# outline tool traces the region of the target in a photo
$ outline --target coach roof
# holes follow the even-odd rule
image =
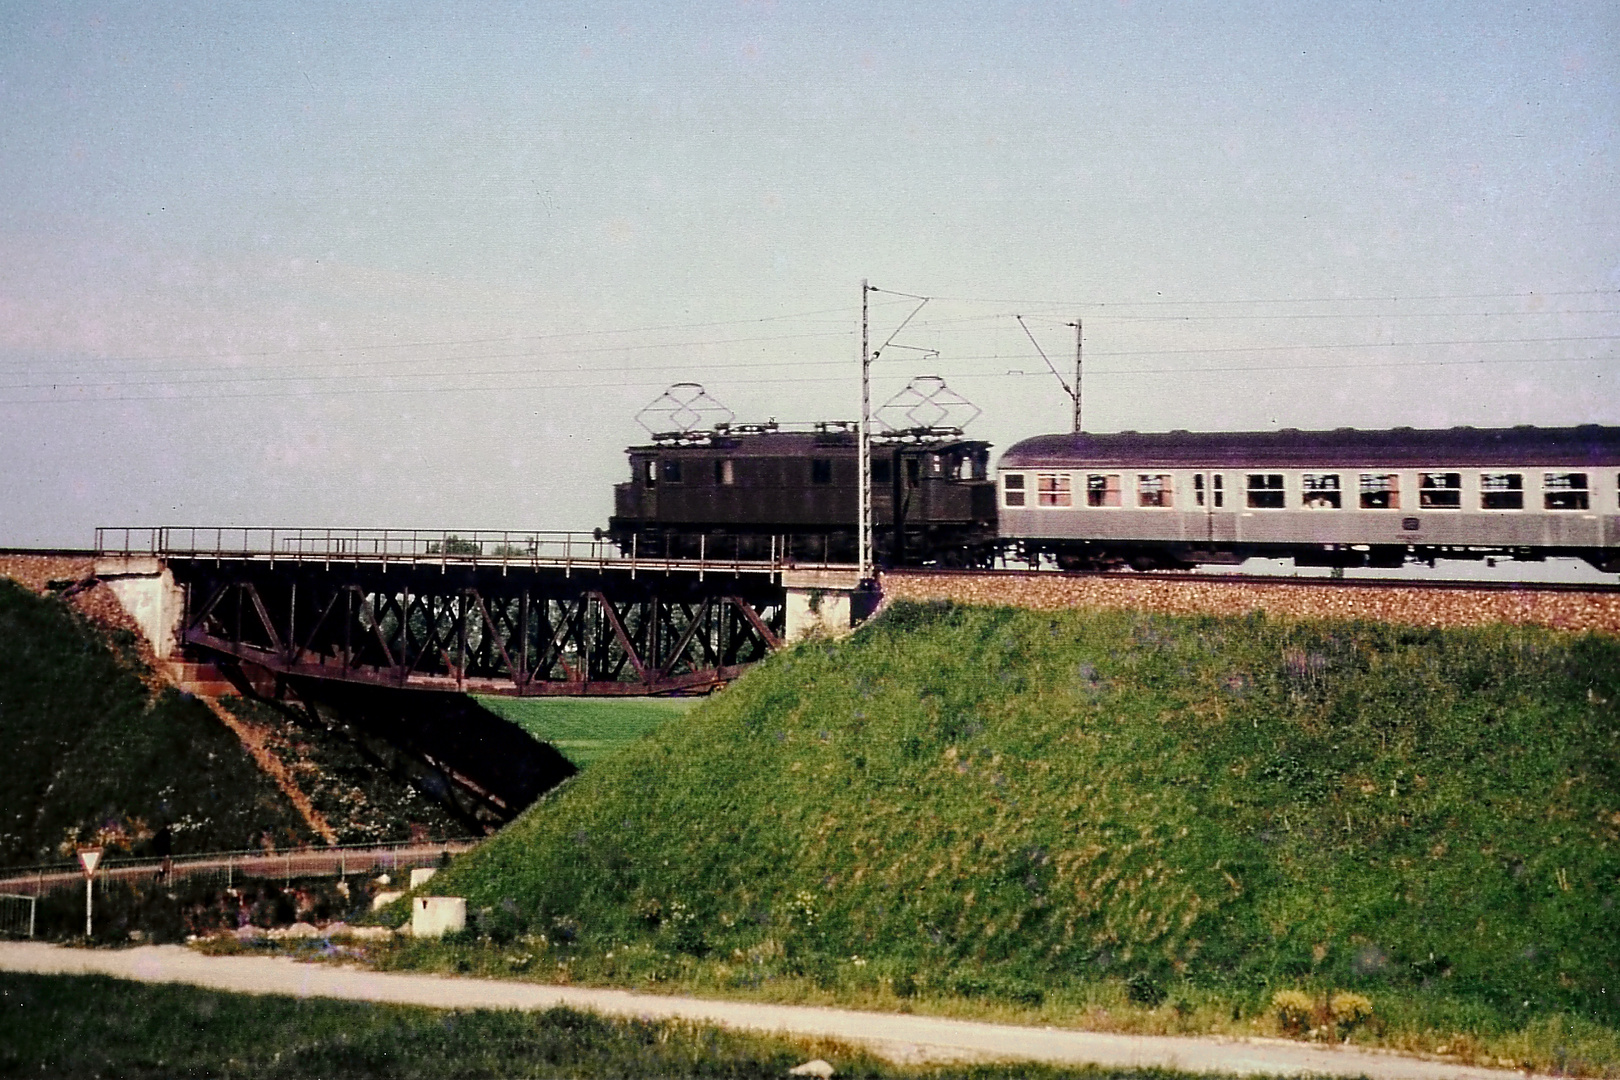
[[[1599,467],[1620,465],[1620,427],[1588,426],[1556,428],[1538,427],[1362,430],[1345,428],[1323,431],[1288,429],[1258,432],[1071,433],[1031,437],[1012,445],[1000,459],[1000,469],[1043,468],[1131,468],[1157,466],[1176,468],[1299,468],[1452,466],[1457,467]]]

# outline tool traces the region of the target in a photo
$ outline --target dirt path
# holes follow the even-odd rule
[[[1198,1072],[1364,1076],[1377,1080],[1503,1080],[1518,1074],[1345,1047],[1326,1047],[1275,1040],[1240,1041],[1187,1037],[1133,1036],[963,1021],[912,1015],[868,1013],[828,1008],[701,1000],[610,990],[372,971],[319,963],[298,963],[283,957],[208,957],[179,946],[148,946],[122,950],[73,949],[33,942],[0,943],[0,970],[49,974],[101,974],[150,982],[176,982],[241,993],[270,993],[468,1009],[540,1009],[562,1005],[610,1015],[679,1019],[802,1036],[821,1036],[866,1044],[876,1052],[898,1061],[1026,1059],[1061,1064],[1158,1067]]]

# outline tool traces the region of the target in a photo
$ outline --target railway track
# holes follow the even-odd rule
[[[1131,610],[1178,615],[1241,615],[1256,612],[1287,618],[1363,620],[1427,626],[1531,625],[1620,636],[1620,584],[1471,582],[1446,580],[1349,579],[1159,572],[1067,572],[1032,570],[895,570],[881,575],[885,600],[952,600],[963,603],[1013,606],[1041,610],[1083,609]]]
[[[973,577],[1046,579],[1057,576],[1067,579],[1247,585],[1278,585],[1288,587],[1323,587],[1357,589],[1401,588],[1430,589],[1440,591],[1534,592],[1620,594],[1620,582],[1611,583],[1482,581],[1458,579],[1343,578],[1230,573],[1215,574],[1190,571],[1068,571],[1053,569],[950,569],[928,567],[895,569],[884,573],[947,578]]]

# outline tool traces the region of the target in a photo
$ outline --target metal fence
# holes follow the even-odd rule
[[[352,874],[392,873],[439,865],[446,857],[475,848],[477,841],[455,841],[436,844],[355,845],[277,852],[251,850],[203,853],[163,860],[127,858],[102,860],[94,879],[99,890],[105,892],[118,884],[155,880],[212,880],[229,887],[246,878],[277,880],[289,885],[293,880],[316,877],[346,877]],[[83,875],[76,861],[0,871],[0,896],[30,901],[68,890],[83,890]],[[0,931],[6,926],[6,907],[0,902]]]
[[[0,893],[0,935],[33,938],[35,933],[38,896],[7,893]]]
[[[697,559],[638,554],[635,539],[626,553],[616,543],[593,532],[470,530],[314,529],[255,527],[98,527],[95,533],[95,552],[100,556],[160,556],[186,558],[396,563],[415,564],[554,567],[634,570],[724,568],[734,572],[777,574],[791,568],[832,567],[824,547],[818,562],[815,554],[791,549],[786,537],[769,537],[765,552],[752,551],[745,559],[742,538],[710,542],[700,536]]]

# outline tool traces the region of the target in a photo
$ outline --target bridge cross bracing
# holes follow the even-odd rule
[[[97,530],[98,555],[159,558],[184,594],[178,637],[185,646],[286,677],[498,695],[626,695],[701,692],[726,683],[781,644],[786,628],[783,576],[795,571],[785,545],[770,544],[771,558],[748,560],[711,552],[701,559],[648,558],[621,551],[590,534],[376,530],[188,529]]]

